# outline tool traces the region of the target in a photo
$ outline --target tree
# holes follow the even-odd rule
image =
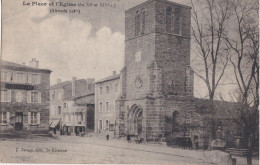
[[[191,0],[192,10],[192,33],[196,49],[196,55],[200,58],[203,65],[202,71],[196,71],[195,69],[195,74],[206,84],[208,92],[209,99],[213,100],[215,95],[216,90],[225,72],[228,63],[229,51],[226,47],[225,40],[223,40],[223,36],[228,34],[228,21],[230,17],[230,5],[229,0],[207,0],[197,1],[195,3]]]
[[[259,14],[258,12],[259,8],[257,0],[249,0],[245,1],[237,0],[232,0],[231,4],[231,8],[233,12],[233,17],[235,21],[235,24],[232,35],[224,35],[224,39],[225,39],[229,48],[232,52],[232,55],[229,60],[232,65],[235,78],[238,89],[235,93],[235,99],[238,103],[238,107],[236,113],[232,112],[231,115],[236,123],[243,129],[244,133],[244,137],[248,145],[247,165],[252,165],[252,153],[257,142],[256,137],[258,133],[259,111],[258,112],[259,100],[259,92],[258,94],[259,86],[259,27],[258,22]]]
[[[209,134],[209,149],[212,140],[215,139],[216,131],[216,120],[214,114],[216,113],[213,101],[217,89],[225,72],[228,62],[230,50],[227,47],[226,41],[222,37],[228,34],[228,29],[230,14],[230,0],[207,0],[195,1],[191,0],[192,10],[192,34],[196,51],[195,50],[196,55],[199,59],[200,64],[197,64],[197,66],[204,66],[199,70],[194,70],[196,75],[204,82],[207,87],[208,96],[211,101],[210,105],[211,113],[207,117],[203,119],[207,124],[205,125],[205,129]]]

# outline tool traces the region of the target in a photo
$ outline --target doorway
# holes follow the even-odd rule
[[[15,129],[18,130],[22,130],[23,128],[23,113],[21,112],[16,112],[15,115]]]

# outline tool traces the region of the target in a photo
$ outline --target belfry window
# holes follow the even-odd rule
[[[168,7],[166,11],[166,31],[167,33],[171,33],[172,25],[172,8],[170,7]]]
[[[176,34],[180,35],[181,31],[181,17],[180,13],[181,15],[181,10],[178,8],[177,7],[174,11],[174,34]]]
[[[144,11],[142,11],[142,32],[140,33],[144,34],[145,30],[145,16],[146,12]]]
[[[137,12],[135,18],[135,36],[138,36],[140,33],[140,14],[141,13]]]

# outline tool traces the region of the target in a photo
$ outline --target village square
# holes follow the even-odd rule
[[[109,75],[99,79],[73,76],[70,80],[64,81],[58,77],[55,83],[51,83],[51,75],[58,71],[40,67],[40,61],[33,56],[29,64],[1,60],[1,99],[0,122],[0,163],[51,163],[108,164],[194,164],[241,165],[246,164],[250,165],[259,163],[259,114],[258,110],[259,102],[258,91],[259,83],[258,40],[259,31],[258,25],[255,21],[255,0],[247,4],[234,0],[208,1],[204,7],[209,10],[210,21],[201,23],[201,16],[196,7],[198,2],[191,1],[190,6],[166,0],[149,0],[125,10],[124,63],[119,72],[111,70]],[[207,97],[203,98],[194,96],[194,90],[201,91],[196,85],[195,77],[200,78],[204,85],[204,90],[208,92]],[[237,26],[226,22],[231,22],[231,18],[238,19],[238,31],[231,32],[242,39],[238,40],[228,33],[228,27]],[[231,84],[234,91],[224,95],[218,91],[222,84]],[[202,60],[196,67],[192,66],[191,54],[197,54]],[[232,83],[226,82],[229,76]],[[228,88],[223,88],[224,93]]]

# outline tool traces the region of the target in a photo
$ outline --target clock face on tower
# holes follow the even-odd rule
[[[138,76],[135,81],[135,84],[137,88],[141,88],[143,84],[143,81],[141,77],[139,76]]]

